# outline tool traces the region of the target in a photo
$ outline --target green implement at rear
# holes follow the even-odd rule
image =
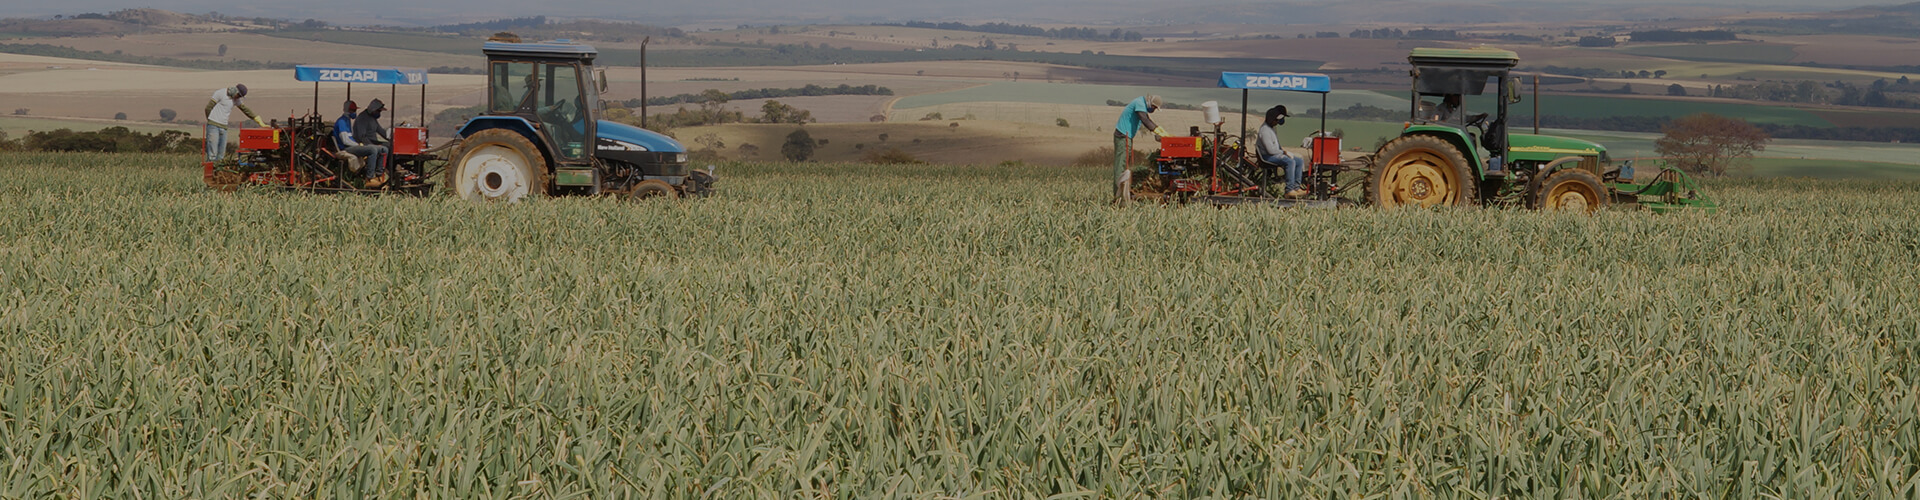
[[[1620,195],[1635,197],[1640,205],[1658,214],[1694,211],[1709,213],[1717,212],[1719,206],[1713,200],[1702,193],[1699,184],[1690,176],[1678,169],[1670,167],[1662,167],[1661,172],[1653,181],[1643,185],[1628,183],[1613,183],[1611,187]]]

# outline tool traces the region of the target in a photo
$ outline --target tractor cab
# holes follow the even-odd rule
[[[1483,47],[1468,49],[1419,48],[1412,51],[1408,61],[1413,65],[1413,106],[1410,127],[1435,127],[1453,129],[1439,133],[1457,134],[1456,141],[1478,172],[1486,172],[1486,161],[1501,157],[1503,166],[1508,147],[1507,127],[1509,105],[1518,102],[1519,82],[1509,77],[1510,71],[1518,62],[1518,55],[1511,51]],[[1484,96],[1490,90],[1500,98],[1493,99],[1491,109],[1469,109],[1468,103],[1483,103],[1485,99],[1468,99],[1468,96]],[[1499,169],[1491,175],[1504,175],[1505,169]]]
[[[564,40],[526,43],[510,38],[487,41],[482,48],[488,59],[486,112],[465,124],[459,132],[463,140],[462,152],[447,169],[447,184],[459,196],[470,199],[515,201],[532,194],[613,194],[639,197],[705,195],[711,187],[711,172],[689,170],[685,146],[670,137],[629,125],[602,119],[600,94],[606,87],[606,76],[593,65],[598,53],[593,47]]]

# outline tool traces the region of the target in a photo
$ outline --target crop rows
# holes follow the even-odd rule
[[[897,497],[1701,497],[1914,498],[1920,487],[1920,185],[1802,181],[1720,182],[1710,188],[1727,208],[1717,215],[1610,212],[1587,217],[1516,211],[1320,211],[1102,206],[1100,169],[1000,166],[721,165],[722,195],[702,201],[631,204],[602,199],[546,199],[505,207],[450,200],[205,191],[183,156],[7,155],[0,163],[0,498],[63,497]]]

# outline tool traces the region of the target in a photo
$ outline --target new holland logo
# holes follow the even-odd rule
[[[325,81],[370,82],[379,80],[377,71],[369,70],[355,70],[321,69],[319,79]]]
[[[1246,85],[1250,88],[1287,89],[1305,88],[1309,86],[1309,81],[1306,77],[1290,76],[1250,76]]]

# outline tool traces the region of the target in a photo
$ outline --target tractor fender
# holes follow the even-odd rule
[[[1484,176],[1484,166],[1479,158],[1479,149],[1467,139],[1466,134],[1459,130],[1449,127],[1414,125],[1404,130],[1400,136],[1428,135],[1437,137],[1451,144],[1459,150],[1473,169],[1474,176],[1478,178]]]
[[[545,168],[552,169],[552,160],[556,156],[542,136],[537,132],[534,124],[525,118],[514,116],[478,116],[470,120],[459,129],[458,136],[464,139],[484,130],[493,129],[505,129],[512,130],[525,137],[540,150],[543,157],[547,159]]]

